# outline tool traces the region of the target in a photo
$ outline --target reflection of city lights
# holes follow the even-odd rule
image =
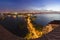
[[[19,14],[18,17],[21,17]]]
[[[16,18],[16,15],[14,15],[13,18]]]
[[[11,15],[8,15],[8,17],[11,17]]]

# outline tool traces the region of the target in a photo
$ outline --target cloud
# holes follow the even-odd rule
[[[46,5],[44,8],[47,10],[59,11],[60,11],[60,5],[56,4],[52,4],[54,5]]]

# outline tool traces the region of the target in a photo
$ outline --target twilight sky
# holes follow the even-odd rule
[[[60,0],[0,0],[0,11],[3,10],[11,10],[15,11],[22,10],[49,10],[60,11]]]

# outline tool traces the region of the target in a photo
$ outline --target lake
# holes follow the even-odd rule
[[[1,25],[5,28],[10,31],[14,34],[21,37],[25,37],[28,32],[29,32],[27,28],[27,21],[25,19],[27,18],[21,17],[17,17],[15,18],[6,16],[2,21],[0,18],[0,25]],[[36,16],[35,20],[34,21],[34,22],[43,26],[45,26],[50,22],[54,20],[60,20],[60,14],[35,14],[32,16]],[[32,17],[31,16],[31,18],[32,18]],[[23,35],[22,36],[22,34],[23,34]]]
[[[37,23],[45,26],[46,25],[50,22],[54,20],[60,20],[60,14],[37,14],[34,16],[38,16],[37,17],[35,21]]]

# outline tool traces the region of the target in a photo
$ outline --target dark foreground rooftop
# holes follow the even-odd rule
[[[53,20],[55,21],[52,21],[48,24],[60,24],[60,20]]]

